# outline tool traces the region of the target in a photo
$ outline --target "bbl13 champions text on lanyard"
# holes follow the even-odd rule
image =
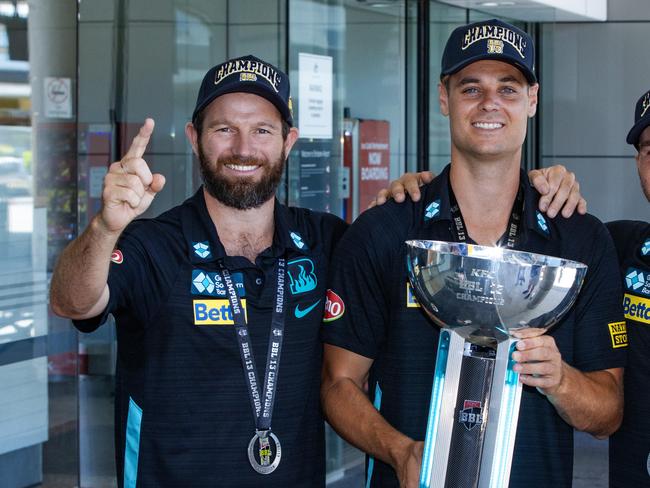
[[[285,316],[284,298],[285,286],[285,258],[278,260],[276,272],[276,302],[273,310],[267,355],[266,369],[264,374],[263,397],[260,393],[258,375],[244,311],[229,271],[221,262],[220,266],[229,299],[245,377],[255,421],[255,433],[248,445],[248,460],[255,471],[261,474],[271,474],[280,463],[282,451],[279,439],[271,430],[271,423],[275,398],[283,339]],[[274,451],[272,442],[276,446]]]

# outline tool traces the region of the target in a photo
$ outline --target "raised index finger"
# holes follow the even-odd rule
[[[143,156],[153,131],[155,123],[153,119],[147,118],[137,134],[133,139],[132,143],[128,150],[122,159],[133,158],[140,158]]]

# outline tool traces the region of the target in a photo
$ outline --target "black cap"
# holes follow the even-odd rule
[[[204,77],[198,95],[196,105],[192,117],[193,124],[199,112],[216,98],[227,93],[243,92],[256,94],[266,99],[276,107],[285,121],[293,127],[292,106],[290,94],[290,86],[288,76],[276,67],[251,55],[229,60],[210,69]]]
[[[635,109],[635,121],[634,125],[629,132],[626,139],[626,143],[634,145],[638,149],[639,138],[646,127],[650,126],[650,90],[641,96],[637,102]]]
[[[534,71],[534,45],[532,39],[527,33],[512,25],[497,19],[493,19],[461,26],[455,29],[451,34],[446,44],[441,63],[441,78],[459,71],[468,65],[477,61],[490,59],[502,61],[514,65],[522,72],[530,84],[535,84],[537,80]]]

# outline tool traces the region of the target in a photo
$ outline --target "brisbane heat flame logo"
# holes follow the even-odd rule
[[[317,288],[317,279],[313,262],[307,258],[301,258],[287,263],[287,271],[289,278],[289,286],[291,294],[294,295],[311,291]]]

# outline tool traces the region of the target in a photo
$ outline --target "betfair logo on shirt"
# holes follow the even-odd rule
[[[610,333],[613,348],[627,347],[628,343],[627,333],[626,328],[626,321],[619,322],[609,323],[608,326]]]
[[[650,300],[626,293],[624,296],[623,309],[625,318],[648,324],[650,324]]]
[[[194,325],[234,325],[233,316],[228,299],[216,299],[214,300],[193,300]],[[241,299],[242,307],[246,318],[246,299]]]
[[[406,286],[406,303],[408,308],[419,308],[420,306],[413,292],[410,282],[407,281]]]

